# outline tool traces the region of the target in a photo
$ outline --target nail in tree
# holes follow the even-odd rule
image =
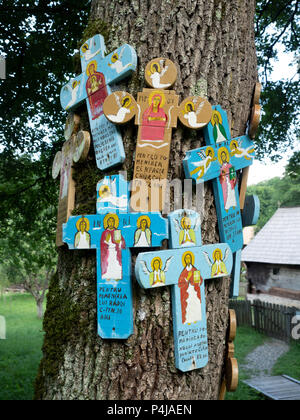
[[[90,136],[89,132],[83,131],[79,131],[80,117],[72,113],[70,113],[67,119],[65,130],[65,137],[66,141],[61,151],[58,152],[55,157],[52,169],[52,176],[54,180],[60,175],[60,187],[57,222],[56,246],[63,246],[62,237],[62,226],[69,218],[74,208],[75,202],[75,183],[73,179],[73,164],[86,159],[90,148]]]
[[[200,214],[187,210],[179,210],[169,215],[169,220],[171,240],[170,242],[172,250],[143,253],[139,254],[136,263],[136,277],[142,288],[149,289],[160,287],[172,286],[172,301],[173,323],[176,367],[184,372],[202,368],[207,365],[209,359],[208,348],[205,294],[204,280],[213,279],[229,276],[233,266],[232,252],[227,244],[202,245]]]
[[[213,116],[210,122],[204,131],[207,146],[202,148],[193,150],[188,152],[184,161],[185,174],[187,178],[192,178],[197,183],[201,183],[212,180],[214,189],[220,236],[222,242],[228,243],[234,255],[234,278],[232,288],[232,295],[236,298],[239,294],[239,288],[241,257],[241,251],[243,247],[243,232],[242,219],[239,198],[238,181],[236,171],[240,170],[253,164],[255,154],[254,144],[247,135],[232,140],[228,123],[227,113],[219,105],[213,108]]]
[[[128,211],[128,183],[120,174],[103,179],[97,186],[97,215],[71,217],[63,229],[63,239],[72,250],[97,249],[97,296],[98,334],[104,339],[127,339],[133,332],[133,309],[131,275],[131,259],[130,248],[141,248],[160,247],[163,240],[168,238],[168,229],[167,220],[163,218],[160,213],[132,213]]]
[[[162,58],[157,58],[148,63],[145,73],[146,82],[153,89],[144,89],[138,95],[137,101],[127,92],[115,92],[106,99],[104,105],[104,112],[108,120],[116,124],[125,124],[135,116],[135,124],[139,126],[135,160],[133,190],[139,186],[138,180],[145,180],[149,188],[152,181],[159,180],[163,189],[168,177],[169,160],[172,132],[172,128],[176,128],[178,119],[186,126],[192,129],[201,129],[211,120],[212,108],[208,101],[199,97],[188,97],[178,108],[179,97],[170,89],[177,79],[177,69],[172,61]],[[150,199],[152,194],[152,203],[145,210],[162,210],[164,201],[164,194],[154,196],[154,185],[149,192]]]
[[[81,64],[83,73],[79,76],[73,79],[62,88],[60,97],[62,108],[68,110],[75,109],[85,101],[87,105],[97,164],[98,168],[103,170],[121,163],[125,160],[125,154],[121,135],[119,131],[115,126],[108,122],[103,113],[103,104],[106,97],[111,94],[111,87],[130,75],[135,71],[137,63],[137,56],[135,51],[130,45],[126,44],[122,46],[110,54],[105,57],[106,49],[104,39],[102,35],[96,35],[85,43],[80,49]]]

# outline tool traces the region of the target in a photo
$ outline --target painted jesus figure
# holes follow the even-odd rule
[[[101,248],[101,261],[102,279],[109,280],[107,281],[113,280],[117,281],[121,280],[123,276],[122,269],[122,252],[126,247],[125,241],[121,234],[121,231],[117,230],[118,219],[116,215],[109,215],[106,222],[104,220],[104,226],[105,230],[102,235],[100,244]]]
[[[184,270],[182,272],[179,278],[178,285],[180,289],[181,302],[182,314],[182,323],[190,325],[194,323],[201,322],[202,320],[201,290],[200,287],[203,282],[202,278],[199,271],[194,266],[194,262],[195,258],[193,254],[188,252],[189,253],[184,254],[183,259]]]

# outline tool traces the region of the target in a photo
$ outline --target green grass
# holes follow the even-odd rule
[[[235,345],[235,357],[237,358],[239,366],[239,385],[237,391],[234,393],[227,393],[226,400],[266,400],[263,396],[246,385],[242,381],[249,379],[251,374],[248,372],[243,371],[240,367],[245,361],[246,356],[251,352],[257,347],[262,345],[268,338],[249,327],[239,327],[237,332],[237,336],[234,343]]]
[[[296,341],[291,343],[289,352],[280,357],[277,361],[272,371],[272,375],[276,376],[281,375],[287,375],[299,381],[300,381],[300,342]]]
[[[33,396],[33,384],[36,376],[39,363],[41,359],[41,350],[43,338],[42,325],[42,321],[37,318],[36,304],[33,298],[27,294],[13,294],[0,299],[0,315],[6,317],[6,340],[0,340],[0,400],[32,400]]]

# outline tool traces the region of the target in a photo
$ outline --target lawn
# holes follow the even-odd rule
[[[33,400],[33,385],[41,356],[41,350],[43,338],[42,325],[42,321],[37,318],[36,307],[34,299],[29,294],[12,294],[0,299],[0,315],[6,317],[6,340],[0,340],[0,400]]]

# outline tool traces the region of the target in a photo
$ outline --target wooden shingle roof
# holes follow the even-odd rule
[[[243,251],[242,254],[242,261],[285,265],[300,265],[300,207],[294,207],[292,208],[280,208],[270,220]]]

